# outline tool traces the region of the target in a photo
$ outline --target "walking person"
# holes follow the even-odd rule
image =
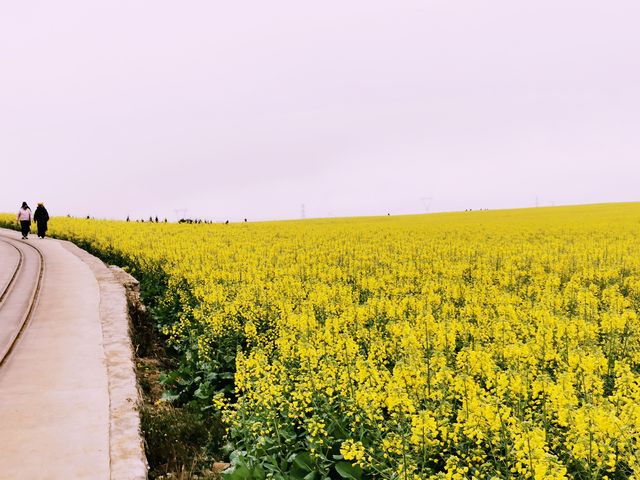
[[[47,229],[47,224],[49,220],[49,215],[43,203],[39,202],[33,216],[33,220],[37,225],[37,229],[38,237],[44,239]]]
[[[32,218],[32,214],[31,210],[26,202],[23,202],[21,207],[17,215],[17,223],[19,223],[21,227],[22,239],[27,239],[30,229]]]

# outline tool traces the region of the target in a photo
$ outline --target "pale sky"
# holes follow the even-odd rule
[[[88,215],[113,218],[160,216],[175,220],[177,209],[187,209],[187,216],[219,220],[300,218],[303,203],[307,217],[416,213],[431,211],[520,207],[546,205],[640,200],[640,3],[636,0],[437,1],[321,0],[197,1],[133,0],[0,0],[0,211],[15,212],[24,199],[33,206],[42,199],[52,215]]]

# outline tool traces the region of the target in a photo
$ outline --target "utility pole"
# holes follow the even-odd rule
[[[305,206],[304,202],[301,206],[301,219],[305,219],[306,217]]]

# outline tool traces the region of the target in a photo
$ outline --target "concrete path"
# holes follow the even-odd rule
[[[7,355],[15,342],[33,309],[33,304],[41,284],[42,259],[38,251],[30,247],[29,243],[7,238],[3,236],[0,244],[11,249],[13,254],[17,256],[17,263],[14,258],[13,264],[2,276],[6,279],[3,285],[0,285],[1,290],[0,309],[0,367],[2,366]]]
[[[31,236],[29,240],[42,252],[45,263],[43,282],[34,312],[11,353],[0,368],[0,479],[83,479],[142,478],[146,473],[141,468],[139,457],[132,472],[113,475],[112,416],[109,366],[103,333],[105,319],[101,317],[101,286],[93,269],[63,242]],[[18,233],[0,230],[0,234],[20,238]],[[4,269],[7,262],[0,262],[0,268]]]
[[[11,245],[0,242],[0,295],[4,292],[5,288],[10,280],[17,265],[20,259],[19,253]]]

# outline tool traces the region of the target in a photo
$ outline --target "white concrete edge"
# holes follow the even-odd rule
[[[148,468],[141,431],[139,408],[141,398],[138,388],[135,370],[133,349],[130,334],[130,322],[125,288],[111,269],[96,257],[81,249],[71,242],[58,240],[64,248],[78,257],[91,269],[99,285],[100,293],[100,314],[104,348],[107,365],[110,412],[110,480],[138,480],[147,478]]]

